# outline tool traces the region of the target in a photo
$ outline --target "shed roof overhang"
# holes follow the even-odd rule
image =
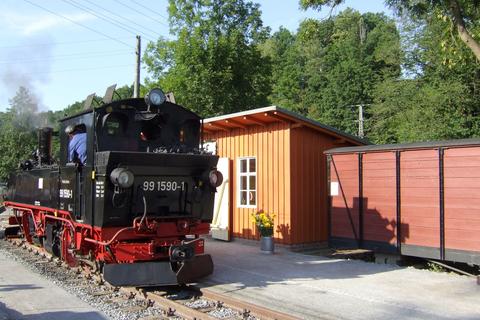
[[[260,126],[265,127],[272,123],[281,122],[289,124],[291,128],[307,127],[312,129],[334,137],[343,142],[349,142],[358,145],[364,145],[369,144],[368,141],[341,131],[332,127],[328,126],[307,118],[291,111],[274,106],[261,108],[204,119],[204,130],[207,134],[222,131],[229,131],[235,129],[246,129],[251,126]]]

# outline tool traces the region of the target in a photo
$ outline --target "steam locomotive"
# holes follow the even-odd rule
[[[51,153],[53,129],[39,128],[37,157],[23,162],[19,171],[10,175],[3,204],[14,213],[8,218],[11,225],[6,231],[7,236],[19,231],[29,243],[36,243],[71,266],[88,266],[103,274],[105,280],[114,286],[150,286],[183,284],[193,282],[213,272],[213,263],[210,255],[204,253],[204,239],[199,236],[208,234],[213,213],[214,193],[222,181],[221,173],[215,169],[219,157],[204,152],[200,146],[201,134],[201,118],[194,113],[170,101],[160,89],[153,89],[143,98],[134,98],[107,102],[96,108],[89,107],[82,113],[62,119],[60,123],[60,157],[58,162],[53,160]],[[86,133],[86,163],[69,162],[69,138],[65,131],[70,125]]]

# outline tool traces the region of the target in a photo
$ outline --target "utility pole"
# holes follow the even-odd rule
[[[354,105],[348,105],[348,107],[358,107],[358,136],[362,138],[364,137],[364,107],[369,105],[371,104],[358,104]]]
[[[134,85],[134,92],[133,96],[134,98],[138,98],[140,94],[140,74],[141,54],[141,39],[140,35],[135,36],[137,40],[136,57],[135,80]]]
[[[359,110],[358,119],[359,124],[358,125],[358,134],[360,138],[363,138],[364,136],[364,125],[363,108],[364,104],[359,104],[358,106]]]

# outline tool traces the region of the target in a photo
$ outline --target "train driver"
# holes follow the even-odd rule
[[[79,163],[83,165],[86,163],[87,154],[86,145],[86,133],[78,126],[68,125],[65,130],[66,134],[69,136],[68,153],[68,162],[74,162]]]

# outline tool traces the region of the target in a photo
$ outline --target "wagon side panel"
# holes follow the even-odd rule
[[[359,217],[359,163],[357,154],[342,154],[331,156],[330,165],[330,193],[331,197],[330,226],[330,244],[333,246],[357,246],[360,238]]]
[[[363,217],[363,225],[364,245],[367,247],[384,251],[396,251],[397,223],[397,209],[396,202],[397,192],[396,188],[397,184],[396,173],[396,154],[392,151],[383,152],[367,153],[363,155],[363,202],[364,206]]]
[[[402,151],[400,163],[401,170],[400,174],[401,184],[401,232],[402,236],[401,247],[401,253],[405,255],[417,256],[440,259],[440,219],[439,164],[439,154],[438,150],[432,149],[425,150],[416,150]]]
[[[460,261],[469,263],[480,264],[480,147],[470,147],[468,148],[460,148],[446,149],[444,154],[445,198],[445,256],[446,260]]]

